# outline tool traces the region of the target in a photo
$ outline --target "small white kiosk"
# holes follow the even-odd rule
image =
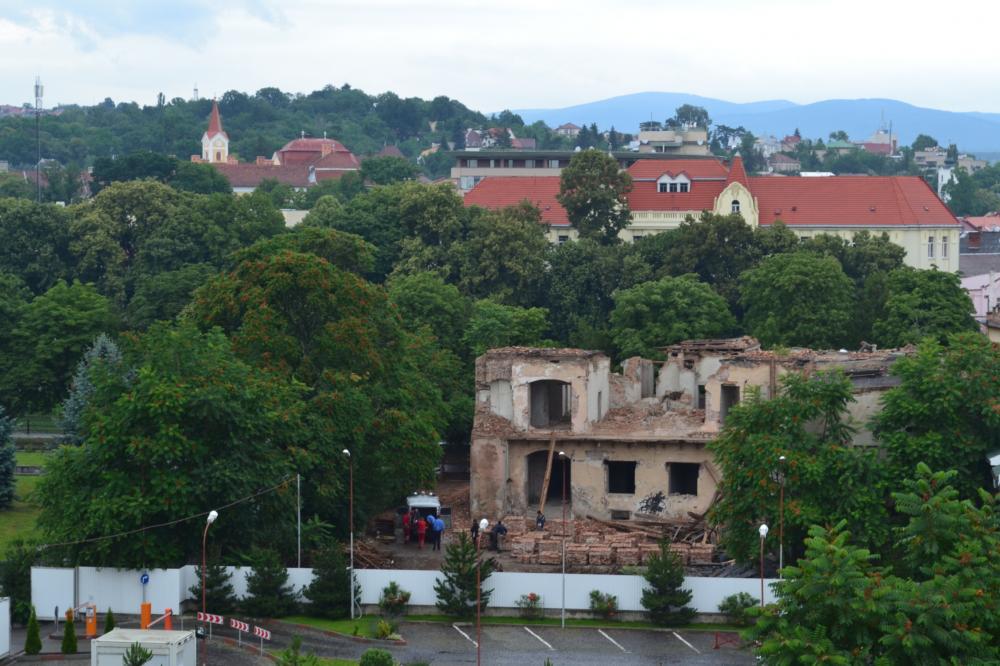
[[[91,642],[91,666],[122,666],[123,656],[132,644],[138,643],[153,654],[153,659],[145,666],[196,666],[197,658],[197,643],[194,631],[141,630],[117,628]]]

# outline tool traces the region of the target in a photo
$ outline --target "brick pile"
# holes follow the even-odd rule
[[[651,555],[659,553],[659,546],[655,538],[646,534],[634,532],[622,532],[590,520],[568,520],[565,527],[560,519],[547,521],[544,531],[538,531],[521,516],[502,519],[508,528],[505,549],[509,549],[514,559],[522,563],[546,565],[559,565],[562,560],[562,531],[567,528],[566,563],[578,568],[589,566],[607,567],[612,566],[635,566],[644,564]],[[714,554],[715,546],[710,544],[675,542],[670,545],[670,550],[678,554],[685,565],[710,563]]]

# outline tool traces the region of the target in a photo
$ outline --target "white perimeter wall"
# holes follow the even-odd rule
[[[32,600],[39,618],[52,619],[53,609],[58,605],[60,614],[73,605],[93,602],[101,614],[110,608],[117,613],[138,614],[142,598],[141,571],[79,567],[79,599],[74,602],[74,569],[32,567]],[[566,609],[584,610],[589,608],[589,592],[595,589],[617,596],[620,611],[643,611],[640,601],[645,582],[641,576],[582,574],[566,574]],[[558,573],[524,573],[502,572],[492,574],[483,587],[493,591],[490,607],[513,608],[520,596],[533,592],[541,596],[544,608],[561,608],[562,576]],[[433,587],[439,575],[439,571],[358,569],[356,573],[362,592],[362,604],[377,604],[382,589],[392,580],[411,593],[411,605],[433,606],[437,600]],[[178,613],[182,602],[192,597],[188,589],[197,584],[197,567],[188,566],[178,569],[150,570],[146,594],[154,615],[161,615],[167,607]],[[745,591],[759,599],[761,579],[697,577],[687,577],[684,586],[693,592],[691,606],[701,613],[718,613],[718,605],[725,596]],[[289,568],[289,582],[298,595],[312,579],[312,568]],[[235,594],[241,598],[246,596],[246,577],[252,570],[248,567],[229,567]],[[775,601],[771,585],[778,581],[766,579],[765,602]]]
[[[0,599],[0,658],[7,656],[11,650],[11,629],[10,598],[4,597]]]

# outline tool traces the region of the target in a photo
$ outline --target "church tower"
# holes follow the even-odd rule
[[[229,142],[228,135],[223,131],[217,101],[213,101],[208,127],[202,138],[202,161],[213,163],[229,163]]]

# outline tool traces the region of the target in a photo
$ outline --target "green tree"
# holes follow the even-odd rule
[[[548,330],[547,311],[543,308],[523,308],[503,305],[490,300],[479,300],[473,306],[473,311],[463,337],[464,342],[473,357],[479,356],[489,349],[510,346],[538,346],[544,344],[544,334]]]
[[[712,122],[706,109],[702,107],[689,104],[684,104],[677,108],[673,117],[666,120],[665,127],[672,128],[678,128],[688,125],[707,129]]]
[[[896,347],[916,343],[927,337],[933,337],[943,342],[951,333],[976,330],[977,326],[972,316],[974,309],[968,294],[962,287],[959,276],[955,273],[933,270],[920,270],[905,266],[889,273],[887,284],[888,295],[885,302],[883,315],[873,323],[874,338],[880,345]]]
[[[129,328],[136,330],[144,330],[157,321],[168,321],[176,317],[191,300],[195,291],[217,273],[217,269],[209,264],[187,264],[179,269],[148,275],[142,275],[138,277],[134,294],[125,309],[124,319]]]
[[[459,533],[457,540],[447,546],[441,568],[442,577],[435,581],[434,588],[437,598],[436,606],[444,614],[455,617],[466,618],[475,614],[477,609],[476,598],[476,573],[478,568],[480,585],[480,611],[488,606],[492,590],[485,589],[485,583],[497,566],[493,557],[481,557],[468,535],[464,531]]]
[[[392,156],[381,156],[379,157],[369,157],[363,160],[361,164],[360,174],[363,180],[368,181],[376,185],[385,185],[414,179],[419,174],[419,168],[414,164],[403,158]]]
[[[140,643],[136,642],[130,645],[123,656],[123,666],[143,666],[153,659],[153,655],[151,651],[145,648],[144,649]]]
[[[11,354],[6,363],[0,384],[9,404],[20,412],[48,410],[62,399],[74,368],[88,346],[99,333],[115,330],[116,326],[110,303],[92,287],[75,281],[71,285],[60,280],[44,294],[33,299],[20,313],[19,319],[11,333]]]
[[[113,612],[110,607],[109,607],[105,617],[104,630],[104,634],[109,633],[116,628],[116,621]]]
[[[925,134],[918,134],[911,146],[914,151],[921,151],[926,150],[929,148],[936,147],[938,144],[937,140],[930,136]]]
[[[252,571],[247,577],[247,596],[242,603],[245,612],[256,618],[277,618],[292,614],[298,606],[292,588],[288,583],[288,574],[276,551],[268,549],[255,549],[250,556]]]
[[[295,453],[313,438],[304,424],[303,387],[239,360],[221,331],[198,332],[190,323],[172,327],[157,324],[135,341],[124,362],[133,369],[126,378],[113,373],[93,373],[94,391],[83,417],[81,447],[63,447],[53,455],[35,492],[41,511],[37,522],[49,542],[95,539],[92,543],[70,547],[58,553],[67,561],[128,567],[173,566],[201,553],[201,529],[197,521],[181,522],[133,536],[98,539],[153,524],[172,522],[179,515],[193,515],[273,487],[290,478]],[[269,542],[281,541],[282,529],[293,535],[293,527],[276,517],[290,511],[294,497],[285,492],[267,492],[256,498],[253,507],[245,506],[228,511],[211,532],[212,544],[224,550],[243,550],[247,545],[247,535],[259,534]]]
[[[65,208],[48,204],[40,205],[26,200],[0,199],[0,271],[14,275],[21,279],[34,294],[43,294],[59,280],[68,278],[75,260],[70,251],[70,214]]]
[[[80,444],[83,440],[83,417],[95,390],[92,375],[97,372],[109,372],[123,378],[127,370],[123,364],[123,356],[117,344],[106,333],[100,333],[78,363],[69,388],[69,394],[62,404],[60,424],[63,431],[65,441],[71,444]]]
[[[95,195],[115,182],[136,180],[153,179],[164,183],[174,177],[178,167],[178,161],[172,157],[146,150],[115,157],[101,157],[94,160],[91,176],[91,189]]]
[[[660,552],[651,556],[647,562],[647,569],[644,577],[648,585],[642,592],[641,603],[653,623],[659,626],[673,626],[690,623],[696,613],[694,609],[687,606],[692,597],[692,591],[681,588],[684,583],[684,567],[678,555],[669,549],[670,543],[665,540],[660,542]]]
[[[444,348],[448,349],[457,355],[463,355],[465,349],[461,341],[471,313],[472,305],[454,285],[448,284],[436,273],[422,272],[394,277],[388,284],[389,299],[396,306],[405,325],[418,329],[425,326]]]
[[[11,436],[14,428],[14,421],[7,417],[2,406],[0,406],[0,509],[6,509],[10,507],[15,499],[16,481],[15,475],[16,453],[13,440]]]
[[[77,640],[75,632],[75,621],[71,620],[67,620],[63,625],[63,635],[61,643],[61,652],[64,654],[75,654],[77,651]]]
[[[238,604],[228,568],[220,563],[206,566],[204,573],[205,587],[205,606],[209,612],[216,614],[227,614],[235,610]],[[200,609],[202,600],[202,569],[199,565],[197,569],[197,583],[188,589]],[[218,561],[219,552],[217,548],[212,561]]]
[[[992,478],[986,455],[1000,448],[1000,415],[995,408],[996,395],[1000,395],[1000,351],[978,332],[951,336],[946,347],[936,340],[926,340],[920,344],[915,354],[904,356],[893,364],[892,373],[900,379],[900,384],[886,392],[883,398],[883,408],[873,419],[875,435],[886,454],[885,466],[891,478],[906,478],[915,461],[921,461],[939,469],[954,469],[958,474],[950,483],[965,498],[977,498],[979,488],[991,488]]]
[[[31,567],[40,563],[37,543],[20,538],[14,538],[8,545],[0,563],[0,592],[11,599],[11,621],[23,624],[28,623],[32,611],[31,598]]]
[[[18,173],[5,173],[0,175],[0,198],[17,198],[21,199],[32,200],[36,197],[36,193],[35,189],[31,183]]]
[[[574,154],[568,166],[562,170],[558,200],[565,209],[572,225],[583,238],[592,238],[603,243],[615,243],[618,239],[618,233],[630,224],[630,212],[628,204],[628,195],[632,186],[631,177],[620,166],[614,158],[598,150],[584,150]]]
[[[32,605],[27,627],[27,634],[24,648],[24,652],[28,655],[36,655],[40,653],[42,648],[39,624],[34,607]]]
[[[350,571],[340,542],[330,541],[315,554],[313,565],[314,578],[312,582],[304,591],[304,595],[309,601],[309,608],[312,615],[331,618],[342,618],[350,615],[351,605],[351,588]],[[356,585],[355,596],[360,597],[360,586]]]
[[[952,180],[945,184],[943,193],[947,200],[948,207],[955,215],[968,216],[978,216],[985,215],[1000,208],[1000,196],[996,191],[981,187],[977,182],[975,177],[971,175],[963,168],[954,169],[954,175]]]
[[[745,309],[744,324],[750,334],[758,338],[766,346],[781,345],[820,348],[835,348],[844,343],[852,314],[853,298],[853,286],[836,259],[803,252],[775,255],[762,261],[758,266],[743,273],[741,277],[741,301]]]
[[[847,132],[843,130],[837,130],[829,133],[829,139],[832,141],[838,141],[847,142],[850,140],[849,136]]]
[[[611,313],[611,334],[621,358],[640,356],[648,358],[662,358],[661,347],[689,339],[720,337],[734,331],[736,323],[724,299],[709,286],[699,281],[694,274],[678,277],[663,277],[658,280],[644,283],[614,293],[615,308]]]
[[[389,651],[379,648],[368,648],[361,656],[359,662],[359,666],[394,666],[395,661],[392,655]]]
[[[168,184],[178,190],[202,194],[208,194],[219,193],[228,194],[232,193],[232,188],[228,180],[211,164],[177,161],[175,172],[168,180]]]
[[[785,488],[784,535],[786,561],[793,562],[800,552],[799,545],[811,524],[845,519],[865,543],[882,545],[886,538],[885,494],[882,488],[886,473],[875,451],[851,445],[854,426],[848,418],[847,405],[853,400],[851,382],[839,371],[817,373],[810,377],[789,373],[782,378],[779,394],[764,400],[759,392],[749,392],[741,404],[729,410],[720,436],[708,446],[722,474],[721,497],[713,506],[709,517],[714,524],[726,526],[721,535],[727,553],[745,563],[757,558],[759,524],[778,525],[780,480],[783,473]],[[768,547],[777,552],[777,538],[769,539]]]

